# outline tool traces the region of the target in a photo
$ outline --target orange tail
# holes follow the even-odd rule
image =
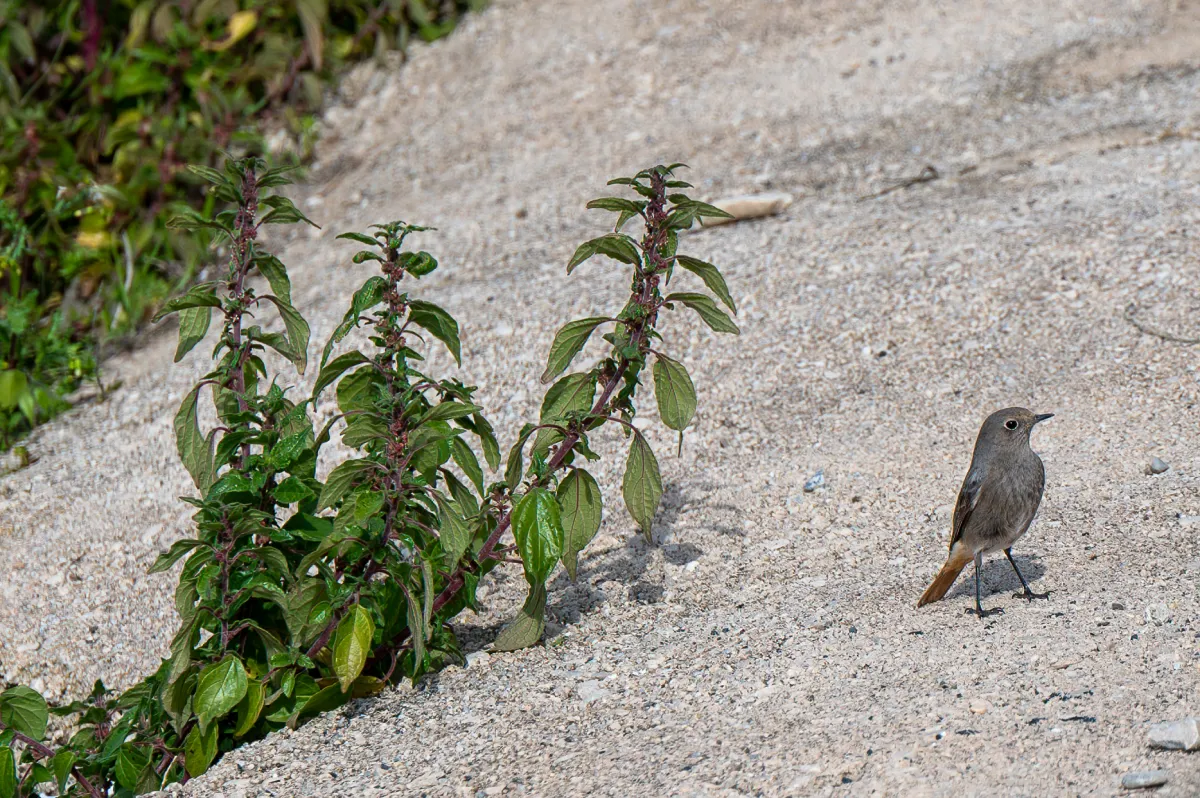
[[[950,556],[933,581],[918,600],[918,607],[940,600],[944,597],[966,565],[974,559],[961,543],[950,551]]]

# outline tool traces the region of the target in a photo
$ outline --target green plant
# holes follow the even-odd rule
[[[99,684],[89,699],[55,710],[77,718],[78,732],[57,750],[43,743],[48,709],[40,695],[22,686],[0,693],[0,796],[28,795],[45,780],[78,795],[130,795],[201,775],[219,755],[244,742],[378,690],[399,677],[414,679],[461,657],[451,622],[464,608],[475,607],[479,578],[506,562],[522,566],[530,588],[524,606],[494,643],[502,651],[530,645],[542,638],[548,579],[561,562],[574,579],[578,556],[600,527],[601,488],[581,463],[598,458],[588,438],[609,421],[624,427],[630,440],[622,491],[627,508],[647,534],[662,494],[658,462],[634,421],[643,373],[651,371],[662,421],[682,435],[696,408],[696,392],[683,365],[663,353],[659,326],[665,312],[691,307],[714,331],[738,332],[731,319],[707,293],[663,293],[678,267],[696,274],[731,311],[734,303],[716,266],[677,253],[678,231],[722,211],[673,192],[689,187],[661,166],[615,182],[637,192],[639,199],[603,198],[588,205],[620,214],[614,232],[579,246],[567,270],[598,254],[632,267],[629,300],[619,314],[569,322],[556,335],[542,380],[549,383],[538,422],[521,428],[499,479],[489,484],[472,439],[493,473],[503,463],[498,443],[469,385],[422,370],[426,335],[460,359],[459,325],[443,308],[411,296],[407,286],[439,267],[431,254],[403,249],[407,237],[425,228],[396,222],[341,236],[366,246],[352,259],[380,266],[354,293],[348,311],[322,352],[312,395],[294,403],[269,370],[268,349],[305,371],[309,328],[290,302],[291,287],[284,264],[257,244],[261,224],[309,222],[287,199],[268,191],[286,181],[286,173],[253,159],[194,171],[212,184],[215,198],[235,206],[210,219],[192,212],[174,223],[181,230],[208,230],[225,242],[231,256],[224,280],[195,286],[163,309],[180,315],[178,359],[202,341],[216,312],[223,323],[213,355],[217,365],[185,396],[175,422],[179,454],[196,486],[196,535],[175,543],[150,570],[164,571],[184,560],[175,596],[181,622],[168,657],[153,676],[115,698]],[[318,463],[334,428],[358,456],[339,462],[319,482]],[[600,326],[610,350],[591,368],[562,376]],[[339,411],[317,431],[308,413],[327,389],[335,394]],[[335,348],[360,325],[372,347],[335,354]],[[269,306],[276,308],[284,330],[275,333],[249,321]],[[200,426],[200,397],[208,388],[217,424],[206,434]],[[645,223],[640,241],[619,231],[635,216]],[[272,293],[258,294],[248,278],[264,277]]]
[[[81,358],[72,384],[60,384],[56,364],[38,358],[37,351],[68,346],[91,351],[94,342],[137,332],[176,289],[188,282],[202,264],[208,243],[204,235],[170,229],[167,221],[203,199],[203,182],[183,164],[213,165],[226,148],[253,154],[263,152],[262,126],[282,133],[303,157],[311,145],[312,112],[319,109],[328,82],[346,65],[407,44],[413,35],[429,41],[446,34],[465,10],[481,6],[480,0],[361,0],[273,2],[269,0],[52,0],[34,3],[0,0],[0,308],[23,320],[7,331],[23,340],[0,356],[46,394],[32,395],[37,411],[12,414],[3,434],[8,437],[64,407],[60,398],[93,373],[90,358]]]

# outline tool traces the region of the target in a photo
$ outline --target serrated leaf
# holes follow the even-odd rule
[[[392,436],[387,425],[379,419],[368,416],[359,416],[351,419],[341,436],[342,444],[354,448],[358,448],[372,441],[386,439]]]
[[[297,310],[289,303],[271,294],[266,294],[262,298],[275,304],[284,322],[291,345],[290,359],[294,364],[300,374],[304,374],[307,364],[307,347],[309,343],[310,329],[308,324]]]
[[[435,258],[427,252],[421,251],[417,252],[404,252],[399,254],[397,261],[400,266],[406,271],[418,278],[425,276],[436,270],[438,264]]]
[[[355,604],[339,622],[334,636],[332,650],[332,664],[342,692],[347,692],[351,685],[360,674],[371,651],[371,642],[376,627],[369,612],[359,604]]]
[[[475,430],[480,439],[481,446],[484,452],[485,459],[488,464],[490,470],[494,471],[499,468],[501,457],[498,441],[490,424],[485,417],[477,413],[472,418]]]
[[[589,201],[586,206],[587,209],[600,209],[613,212],[637,214],[645,208],[646,203],[642,202],[638,202],[624,198],[607,197],[605,198],[600,198]]]
[[[356,350],[338,356],[321,367],[313,389],[312,396],[314,405],[323,390],[338,379],[345,371],[358,365],[369,362],[369,358],[360,352]]]
[[[293,475],[280,482],[273,491],[273,497],[278,504],[286,506],[303,501],[314,496],[314,491],[299,478]]]
[[[602,518],[602,498],[598,483],[586,470],[575,468],[560,482],[557,492],[557,499],[561,509],[564,538],[562,561],[571,580],[576,580],[578,555],[594,537],[600,527]]]
[[[563,551],[564,531],[559,507],[554,495],[544,488],[536,487],[529,490],[512,510],[512,528],[528,582],[532,585],[543,584],[552,572]]]
[[[291,305],[291,285],[285,265],[275,256],[268,254],[261,254],[256,257],[254,262],[260,272],[267,280],[272,292],[284,302]]]
[[[198,343],[204,339],[210,325],[212,308],[208,306],[186,308],[181,311],[179,325],[179,340],[173,362],[178,362]]]
[[[448,572],[453,572],[472,539],[471,530],[459,509],[448,501],[437,491],[432,494],[438,506],[439,538],[445,557],[444,564]]]
[[[640,264],[640,254],[632,238],[624,234],[612,233],[601,237],[585,242],[578,247],[568,263],[567,270],[568,275],[580,264],[597,254],[606,256],[627,264],[636,265]]]
[[[500,632],[493,645],[493,650],[501,652],[514,651],[534,645],[541,639],[545,626],[546,587],[543,583],[531,587],[526,599],[516,618]]]
[[[452,316],[443,309],[432,303],[419,300],[410,300],[409,305],[409,320],[425,329],[445,345],[454,357],[457,364],[461,366],[461,345],[459,337],[459,326]]]
[[[16,685],[0,693],[0,723],[37,741],[41,741],[45,733],[49,714],[47,703],[40,693],[26,686]]]
[[[215,758],[217,753],[219,732],[215,725],[203,731],[200,726],[193,727],[184,742],[184,761],[186,772],[190,777],[195,778],[205,773]]]
[[[678,302],[694,310],[710,328],[717,332],[737,334],[740,332],[737,326],[724,311],[720,309],[712,299],[706,295],[697,293],[672,293],[665,298],[665,302]]]
[[[505,481],[510,489],[516,489],[519,484],[524,473],[524,462],[522,450],[533,430],[533,425],[525,424],[521,430],[517,440],[509,453],[505,473]]]
[[[548,356],[547,366],[540,379],[542,383],[546,383],[558,376],[568,367],[573,359],[583,348],[598,325],[611,320],[605,317],[592,317],[569,322],[557,331]]]
[[[174,542],[166,553],[161,554],[147,572],[149,575],[169,570],[176,562],[193,549],[205,544],[201,541],[196,539],[185,539]]]
[[[178,455],[201,495],[206,495],[213,482],[214,476],[214,465],[212,441],[204,436],[199,429],[197,408],[199,389],[194,389],[186,395],[175,417],[174,422]]]
[[[331,507],[344,497],[357,482],[368,472],[374,468],[375,464],[368,460],[348,460],[334,468],[327,478],[318,503],[317,511]]]
[[[659,466],[651,448],[640,432],[635,432],[631,443],[622,484],[622,496],[631,515],[640,526],[647,540],[650,540],[652,522],[663,492]]]
[[[233,655],[228,655],[220,661],[204,668],[199,674],[194,702],[194,710],[198,718],[200,729],[206,730],[211,722],[224,716],[240,702],[246,694],[248,681],[245,669],[240,659]]]
[[[736,313],[736,307],[723,277],[717,267],[710,263],[686,256],[678,256],[675,263],[700,277],[704,283],[732,312]]]
[[[686,428],[694,416],[697,405],[697,399],[694,385],[685,367],[680,362],[658,355],[652,369],[657,403],[662,421],[669,428],[680,431]]]

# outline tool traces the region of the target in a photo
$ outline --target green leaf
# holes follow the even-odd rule
[[[18,370],[11,369],[0,372],[0,409],[9,410],[17,406],[22,397],[26,395],[28,383],[26,375]]]
[[[375,464],[369,460],[360,459],[345,461],[334,468],[327,478],[318,503],[317,511],[332,507],[349,492],[352,487],[368,472],[374,468]]]
[[[672,293],[665,298],[665,302],[679,302],[696,311],[707,325],[716,332],[739,334],[739,329],[726,313],[718,307],[714,301],[706,295],[697,293]]]
[[[564,539],[562,560],[570,579],[574,581],[576,577],[578,555],[590,542],[600,528],[602,517],[602,498],[598,483],[586,470],[575,468],[560,482],[557,493],[557,499],[561,508]]]
[[[652,450],[640,432],[635,432],[628,454],[622,488],[623,497],[630,514],[641,527],[647,540],[650,540],[651,525],[663,492],[659,467]]]
[[[307,364],[307,348],[309,343],[310,327],[300,314],[291,304],[267,293],[262,298],[275,304],[284,322],[291,345],[290,359],[295,365],[300,374],[304,374]]]
[[[376,403],[385,384],[383,376],[374,368],[362,368],[345,376],[338,382],[336,391],[338,406],[343,413],[351,413],[355,411],[376,412]]]
[[[475,430],[480,439],[481,446],[484,452],[485,459],[488,464],[490,470],[494,471],[499,468],[501,457],[498,441],[490,424],[485,417],[477,413],[472,418]]]
[[[418,252],[408,252],[400,253],[397,260],[398,264],[406,271],[418,278],[429,274],[436,270],[438,264],[435,258],[427,252],[422,251]]]
[[[563,372],[570,364],[573,359],[583,348],[597,326],[611,320],[605,317],[592,317],[569,322],[557,332],[549,353],[546,369],[541,376],[541,383],[547,383]]]
[[[524,567],[526,578],[531,585],[543,584],[552,572],[563,551],[564,530],[559,507],[554,495],[544,488],[536,487],[529,490],[516,505],[512,512],[512,528]]]
[[[210,282],[197,285],[181,296],[168,301],[158,313],[152,318],[151,322],[157,322],[169,314],[186,309],[198,307],[221,308],[221,303],[213,288],[214,284]]]
[[[127,790],[133,790],[137,785],[141,772],[149,762],[148,752],[142,747],[127,743],[122,745],[118,754],[115,769],[118,783]]]
[[[39,741],[43,739],[48,721],[48,708],[45,700],[37,691],[25,686],[17,685],[0,693],[0,720],[5,726]]]
[[[483,409],[475,405],[448,400],[433,407],[412,426],[417,427],[432,421],[447,421],[463,417],[478,412]]]
[[[638,202],[623,198],[609,197],[607,198],[600,198],[589,201],[586,206],[587,209],[599,209],[626,214],[639,214],[646,206],[646,202]]]
[[[354,232],[346,232],[336,236],[336,239],[352,240],[365,245],[378,247],[381,243],[376,239],[365,234]]]
[[[493,650],[501,652],[518,650],[535,644],[541,639],[545,625],[545,607],[547,595],[544,583],[531,586],[527,598],[515,619],[499,633],[493,645]]]
[[[284,264],[275,255],[261,254],[256,257],[254,262],[260,272],[267,280],[272,292],[284,302],[289,304],[292,302],[291,295],[291,284]]]
[[[604,236],[585,242],[578,247],[569,262],[567,268],[568,275],[581,263],[598,254],[629,264],[636,265],[640,263],[640,254],[632,238],[627,235],[618,233],[611,233]]]
[[[200,777],[209,767],[217,754],[219,731],[215,725],[202,732],[200,725],[193,728],[185,740],[184,745],[185,768],[188,775],[193,778]]]
[[[17,794],[17,777],[15,756],[11,747],[3,745],[0,749],[0,798],[14,798]]]
[[[358,365],[369,362],[369,358],[360,352],[356,350],[340,355],[321,367],[313,389],[312,396],[313,404],[315,404],[321,392],[340,377],[345,371]]]
[[[540,412],[540,424],[562,422],[569,414],[591,411],[594,402],[597,379],[595,370],[567,375],[554,383],[545,395]]]
[[[680,266],[698,276],[702,279],[704,283],[732,312],[736,313],[736,307],[723,276],[715,265],[687,256],[678,256],[675,261]]]
[[[228,655],[220,661],[204,668],[199,675],[194,703],[194,710],[199,720],[199,725],[202,730],[207,729],[212,720],[220,719],[236,706],[246,694],[248,681],[245,669],[240,659],[233,655]]]
[[[459,560],[470,544],[472,537],[471,530],[459,509],[448,501],[437,491],[432,494],[438,506],[438,516],[439,538],[445,557],[445,566],[447,571],[452,573],[457,565]]]
[[[212,308],[207,306],[187,308],[181,311],[179,325],[179,341],[173,362],[178,362],[198,343],[204,339],[210,325]]]
[[[186,166],[189,171],[210,183],[217,186],[225,186],[231,188],[235,188],[229,180],[222,172],[207,166],[190,164]]]
[[[454,460],[467,478],[472,482],[482,496],[484,489],[483,481],[484,477],[482,469],[472,449],[461,436],[456,436],[451,440],[452,454]]]
[[[247,693],[237,707],[237,720],[234,730],[234,737],[241,737],[253,728],[261,713],[265,702],[265,688],[263,682],[256,680],[249,680],[247,687]]]
[[[697,405],[697,399],[694,385],[685,367],[680,362],[658,355],[652,369],[658,407],[663,423],[671,429],[682,431],[686,428],[694,416]]]
[[[445,344],[455,359],[457,364],[461,366],[461,345],[459,337],[459,327],[456,321],[446,311],[434,304],[419,300],[410,300],[409,305],[409,320],[425,329]]]
[[[333,347],[347,335],[358,323],[359,317],[367,310],[373,307],[383,300],[384,295],[389,288],[389,282],[383,277],[376,275],[367,279],[361,288],[354,293],[350,307],[324,348],[321,362],[323,366],[332,352]]]
[[[533,430],[533,425],[525,424],[521,430],[517,440],[509,453],[505,474],[505,481],[509,488],[515,490],[518,486],[525,471],[522,450]]]
[[[191,539],[185,539],[174,542],[169,550],[158,557],[147,573],[152,574],[168,571],[176,562],[193,549],[204,544],[201,540]]]
[[[299,478],[293,475],[288,477],[279,483],[273,491],[273,496],[276,502],[281,505],[289,505],[303,501],[315,495],[313,490]]]
[[[319,230],[319,226],[306,217],[294,204],[290,199],[281,195],[274,195],[260,199],[260,206],[270,208],[268,212],[261,216],[259,224],[290,224],[302,221]]]
[[[332,653],[332,663],[343,693],[347,692],[354,681],[360,674],[372,649],[372,639],[376,628],[370,613],[359,604],[355,604],[338,624],[333,640]]]
[[[204,436],[199,429],[197,408],[199,389],[194,389],[186,395],[174,420],[174,426],[179,457],[200,493],[205,496],[213,482],[214,478],[214,462],[212,441]]]
[[[392,435],[388,427],[382,420],[369,416],[358,416],[351,419],[342,433],[341,438],[343,444],[353,448],[358,448],[372,441],[390,438]]]
[[[76,758],[75,754],[68,750],[61,749],[53,758],[52,763],[56,782],[60,794],[64,792],[66,788],[67,781],[71,774]]]

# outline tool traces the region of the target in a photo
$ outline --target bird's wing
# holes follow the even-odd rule
[[[985,474],[983,468],[974,468],[969,471],[960,490],[954,511],[950,544],[951,550],[961,537],[967,522],[977,504]]]

